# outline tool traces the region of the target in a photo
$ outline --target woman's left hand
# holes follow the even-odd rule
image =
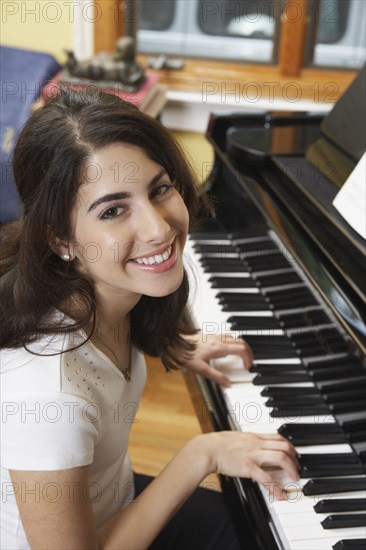
[[[199,332],[195,335],[187,337],[196,344],[196,348],[191,359],[186,362],[186,367],[190,370],[225,387],[230,387],[230,380],[221,372],[210,365],[210,360],[227,356],[228,355],[237,355],[243,358],[243,367],[248,368],[251,366],[253,358],[252,352],[248,344],[240,338],[236,338],[227,334],[207,335]]]

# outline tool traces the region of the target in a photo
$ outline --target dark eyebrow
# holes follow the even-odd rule
[[[110,194],[107,194],[101,197],[92,203],[88,209],[88,213],[92,211],[96,208],[102,203],[125,199],[131,197],[131,193],[122,191],[123,192],[118,192]],[[159,180],[163,175],[168,175],[165,169],[163,169],[155,175],[149,183],[148,187],[150,191],[153,187]]]

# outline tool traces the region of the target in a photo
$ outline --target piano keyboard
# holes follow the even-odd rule
[[[237,238],[221,234],[199,233],[190,236],[185,251],[187,272],[191,286],[190,303],[192,318],[205,335],[222,333],[245,338],[253,350],[254,362],[250,371],[243,369],[242,360],[232,356],[214,362],[232,381],[231,388],[221,388],[227,407],[230,425],[237,430],[265,433],[280,432],[294,444],[299,454],[301,480],[297,483],[283,477],[278,478],[287,495],[287,501],[273,501],[270,490],[261,489],[275,527],[274,536],[285,550],[366,550],[366,478],[365,474],[366,408],[364,393],[366,370],[360,359],[351,353],[349,344],[334,321],[331,314],[297,267],[294,259],[272,234],[252,231]]]

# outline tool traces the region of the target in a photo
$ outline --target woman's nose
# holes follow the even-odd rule
[[[164,242],[169,238],[170,226],[164,209],[158,208],[151,203],[144,206],[141,211],[137,221],[139,240],[146,242],[154,241],[159,243]]]

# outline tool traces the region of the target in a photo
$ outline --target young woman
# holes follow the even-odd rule
[[[280,436],[224,432],[201,435],[188,442],[155,480],[142,490],[140,476],[133,476],[127,450],[129,429],[142,392],[146,376],[143,353],[160,357],[168,370],[184,365],[223,384],[228,381],[208,366],[210,358],[238,353],[249,366],[251,358],[244,342],[212,340],[204,345],[183,321],[188,287],[182,259],[189,223],[198,212],[199,202],[193,177],[183,156],[168,132],[157,122],[116,97],[95,92],[79,93],[64,89],[58,97],[32,116],[21,133],[14,154],[14,175],[25,210],[22,220],[2,229],[1,291],[2,457],[2,548],[70,549],[134,549],[149,548],[236,549],[240,547],[219,493],[204,500],[198,486],[211,471],[230,476],[251,477],[262,484],[273,481],[265,466],[281,468],[297,480],[297,463],[294,448]]]

